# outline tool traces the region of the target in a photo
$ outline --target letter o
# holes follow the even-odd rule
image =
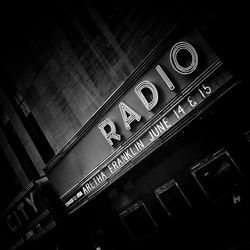
[[[198,64],[198,55],[194,47],[190,44],[182,41],[175,44],[172,48],[170,52],[170,61],[173,68],[179,73],[183,75],[187,75],[192,73],[197,68]],[[191,58],[191,61],[189,65],[188,66],[182,65],[178,61],[178,53],[186,51],[190,54]]]

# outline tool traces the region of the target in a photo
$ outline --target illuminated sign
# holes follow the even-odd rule
[[[45,170],[50,182],[59,195],[67,210],[71,212],[96,194],[130,169],[183,128],[209,106],[217,97],[231,87],[233,75],[226,69],[218,56],[196,28],[191,27],[179,33],[173,39],[165,40],[150,55],[106,101],[65,147],[47,166]]]
[[[174,70],[180,74],[184,75],[188,75],[194,72],[198,65],[198,55],[194,47],[190,44],[182,41],[175,44],[172,48],[169,55],[171,64]],[[134,90],[136,94],[139,98],[147,110],[150,111],[157,105],[159,97],[157,89],[151,81],[145,80],[137,85]],[[115,125],[113,121],[109,118],[107,118],[98,126],[105,139],[106,139],[110,146],[113,146],[113,140],[121,141],[121,135],[117,134]],[[120,102],[119,105],[120,112],[123,120],[124,126],[126,130],[131,130],[131,123],[136,120],[138,123],[141,119],[141,115],[134,110],[126,104],[124,102]],[[155,69],[165,83],[169,90],[173,91],[175,90],[175,86],[161,66],[157,65]],[[189,53],[185,56],[191,58],[190,62],[186,65],[181,66],[177,56],[182,53]],[[149,91],[146,96],[146,94],[145,90]],[[150,100],[148,97],[150,94]]]
[[[32,182],[13,202],[6,208],[0,216],[1,226],[1,230],[6,236],[7,245],[9,245],[11,249],[15,249],[24,244],[28,240],[32,238],[37,237],[46,228],[54,226],[55,222],[50,213],[44,200],[41,195],[37,184]]]
[[[35,203],[34,196],[35,192],[33,191],[31,191],[16,205],[6,217],[8,228],[13,232],[17,231],[18,228],[22,227],[25,223],[30,221],[30,219],[38,213],[38,209],[36,204]]]
[[[175,127],[179,124],[184,124],[180,122],[184,120],[192,111],[200,106],[207,98],[211,96],[233,76],[228,71],[224,71],[214,75],[214,77],[208,79],[194,88],[183,96],[171,107],[151,125],[137,138],[129,144],[118,154],[114,158],[109,160],[102,168],[98,170],[73,193],[70,198],[64,201],[65,206],[68,207],[72,206],[76,201],[92,194],[103,186],[107,184],[109,180],[117,174],[130,167],[129,164],[138,157],[152,145],[158,141],[165,135],[171,133],[173,127]]]

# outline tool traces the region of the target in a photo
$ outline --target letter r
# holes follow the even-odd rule
[[[110,139],[114,139],[120,141],[121,137],[119,134],[116,134],[116,129],[115,124],[110,120],[112,119],[108,118],[103,121],[103,122],[98,125],[98,127],[101,131],[101,132],[111,147],[112,145],[113,147],[113,141]]]

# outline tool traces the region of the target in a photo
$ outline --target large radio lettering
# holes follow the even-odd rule
[[[194,72],[198,65],[198,55],[195,49],[192,45],[187,42],[177,42],[172,48],[170,52],[170,62],[174,70],[180,74],[184,75],[188,75]],[[147,111],[150,111],[157,105],[159,96],[157,89],[151,81],[145,80],[137,85],[134,89],[136,94],[145,107]],[[98,127],[110,146],[114,145],[114,141],[121,141],[121,135],[117,133],[115,125],[111,118],[107,118],[98,125]],[[119,105],[120,112],[122,117],[124,126],[126,130],[131,130],[131,123],[136,120],[138,123],[141,119],[141,115],[139,114],[126,104],[122,101]],[[171,92],[175,89],[175,85],[173,83],[169,78],[160,65],[156,65],[155,69]],[[188,53],[191,57],[191,61],[185,64],[179,62],[178,58],[180,58],[183,53]],[[151,92],[151,99],[146,98],[143,91],[146,89]]]

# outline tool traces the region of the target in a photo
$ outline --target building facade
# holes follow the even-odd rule
[[[81,246],[86,249],[150,249],[156,247],[178,249],[184,244],[195,249],[243,249],[249,245],[249,236],[245,230],[249,223],[249,173],[248,164],[249,140],[247,66],[242,59],[247,41],[243,39],[245,17],[239,18],[237,22],[229,21],[232,14],[238,11],[244,16],[242,7],[225,13],[218,6],[196,6],[191,3],[180,4],[169,3],[167,7],[161,1],[151,2],[121,2],[76,1],[72,0],[35,4],[28,1],[25,5],[7,6],[8,23],[2,27],[5,35],[3,39],[1,97],[1,158],[4,165],[1,175],[1,193],[3,197],[1,221],[7,224],[1,230],[5,233],[7,228],[19,235],[4,243],[7,249],[28,249],[45,247],[49,249],[73,249]],[[40,210],[35,205],[34,190],[43,197],[38,203],[44,203]],[[29,215],[24,208],[26,202],[34,211],[36,215]],[[36,188],[44,177],[47,188]],[[43,225],[46,216],[51,216]],[[23,223],[22,219],[30,223]]]

